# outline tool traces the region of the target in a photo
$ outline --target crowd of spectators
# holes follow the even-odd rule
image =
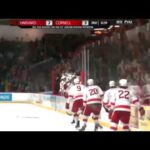
[[[145,39],[145,34],[140,32],[137,34],[138,40],[132,40],[130,41],[126,35],[126,32],[123,32],[122,35],[118,36],[114,36],[113,39],[107,37],[102,40],[94,42],[93,46],[88,46],[88,50],[89,48],[91,50],[90,55],[90,76],[96,79],[99,79],[101,84],[107,85],[108,81],[112,79],[118,80],[120,78],[126,78],[130,80],[128,81],[135,82],[141,85],[147,83],[150,77],[149,75],[150,73],[150,65],[149,61],[150,55],[150,42],[149,44],[150,39]],[[121,37],[119,36],[123,36],[123,38],[119,38]]]
[[[3,91],[9,92],[10,91],[23,91],[23,89],[25,86],[25,82],[27,74],[27,69],[23,64],[19,64],[21,57],[19,57],[22,52],[21,50],[22,46],[21,42],[17,41],[7,41],[6,39],[2,38],[0,40],[0,89],[1,93]]]
[[[55,62],[56,63],[53,62],[52,66],[50,66],[50,70],[46,69],[48,70],[44,73],[48,75],[46,79],[45,76],[39,78],[45,78],[45,80],[50,80],[46,82],[50,82],[51,79],[49,73],[50,75],[51,69],[52,67],[56,68],[58,74],[59,73],[64,71],[62,70],[68,70],[72,69],[72,65],[69,60],[71,60],[75,50],[78,46],[78,45],[82,44],[85,39],[84,35],[75,35],[51,34],[53,35],[49,34],[44,36],[41,40],[37,39],[34,41],[25,42],[17,37],[12,41],[8,41],[7,39],[1,38],[0,41],[0,91],[3,92],[12,92],[10,91],[17,92],[34,92],[41,91],[50,90],[51,86],[49,85],[38,85],[38,79],[37,82],[33,80],[36,77],[31,73],[33,73],[32,69],[30,69],[31,66],[40,63],[42,64],[42,62],[46,61],[52,58]],[[42,72],[41,69],[37,67],[38,73]],[[43,64],[43,66],[41,65],[43,69],[44,63]],[[51,65],[52,64],[46,64],[47,65]]]

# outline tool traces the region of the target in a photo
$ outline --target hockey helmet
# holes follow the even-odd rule
[[[74,84],[79,84],[80,82],[79,78],[75,78],[74,80]]]
[[[87,82],[88,85],[91,86],[89,85],[94,85],[94,80],[92,79],[88,79]]]
[[[109,82],[109,87],[113,87],[116,86],[116,82],[112,80],[110,81]]]
[[[119,85],[123,87],[127,87],[128,85],[127,79],[120,79],[119,81]]]

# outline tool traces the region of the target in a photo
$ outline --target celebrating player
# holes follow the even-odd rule
[[[84,85],[80,84],[80,82],[79,78],[75,78],[74,81],[74,83],[75,85],[71,87],[68,93],[68,99],[66,105],[66,109],[69,109],[69,106],[72,99],[73,101],[72,109],[73,115],[73,119],[72,124],[76,122],[76,126],[75,126],[76,128],[80,127],[79,114],[80,110],[82,110],[83,106],[83,91],[85,87]]]
[[[105,92],[103,101],[103,105],[107,113],[108,111],[109,113],[109,119],[111,119],[112,113],[112,111],[109,111],[109,110],[111,106],[111,100],[114,94],[116,89],[116,85],[115,81],[111,80],[113,81],[109,81],[109,86],[110,88]]]
[[[138,108],[141,115],[141,116],[144,115],[145,112],[143,108],[140,104],[138,98],[131,94],[131,93],[129,89],[128,88],[128,84],[126,79],[123,79],[119,80],[119,88],[116,89],[114,96],[111,100],[111,107],[110,111],[114,111],[113,112],[111,119],[111,125],[110,129],[114,131],[116,131],[118,126],[119,121],[121,121],[123,124],[123,130],[125,131],[129,131],[129,127],[130,111],[130,105],[131,103],[136,104],[137,108]]]
[[[99,86],[95,85],[94,84],[94,80],[92,79],[88,79],[87,81],[88,87],[86,87],[84,93],[83,98],[83,102],[84,100],[83,104],[85,107],[84,111],[83,112],[84,117],[83,120],[84,123],[81,129],[80,130],[80,131],[84,131],[86,129],[88,118],[91,114],[92,113],[95,115],[91,118],[93,118],[95,122],[95,126],[94,130],[97,131],[99,127],[101,128],[103,127],[99,124],[98,119],[100,114],[102,103],[101,105],[102,101],[103,92],[102,90]]]

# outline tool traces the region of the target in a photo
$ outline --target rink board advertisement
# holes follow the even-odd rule
[[[50,102],[51,95],[47,94],[41,94],[40,98],[41,100],[41,104],[47,106],[51,107],[51,100]]]
[[[65,110],[65,109],[64,105],[65,107],[66,98],[65,98],[62,96],[47,94],[43,93],[45,94],[32,94],[34,93],[30,94],[30,100],[33,102],[37,102],[43,104],[41,105],[45,105],[53,108],[56,110]]]
[[[51,95],[50,99],[51,103],[51,107],[55,108],[57,110],[65,110],[65,106],[64,108],[66,100],[64,97],[60,96]]]
[[[66,100],[65,98],[61,96],[53,95],[46,93],[0,93],[0,101],[6,101],[21,102],[33,102],[37,103],[46,104],[48,106],[52,107],[56,109],[64,110],[66,108],[64,108]]]
[[[0,101],[12,101],[12,93],[0,93]]]
[[[28,93],[12,93],[12,101],[25,101],[26,102],[31,100],[30,96],[31,97],[32,96]]]

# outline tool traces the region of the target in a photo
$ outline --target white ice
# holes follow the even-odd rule
[[[30,104],[24,104],[12,103],[5,104],[7,103],[1,103],[0,106],[0,131],[79,131],[70,123],[72,120],[72,116],[69,116],[65,114],[51,110],[50,110],[43,108]],[[93,131],[94,127],[94,124],[89,122],[88,122],[87,126],[86,131]],[[104,131],[108,131],[109,129],[104,127],[103,130]],[[81,121],[81,127],[83,123]]]

